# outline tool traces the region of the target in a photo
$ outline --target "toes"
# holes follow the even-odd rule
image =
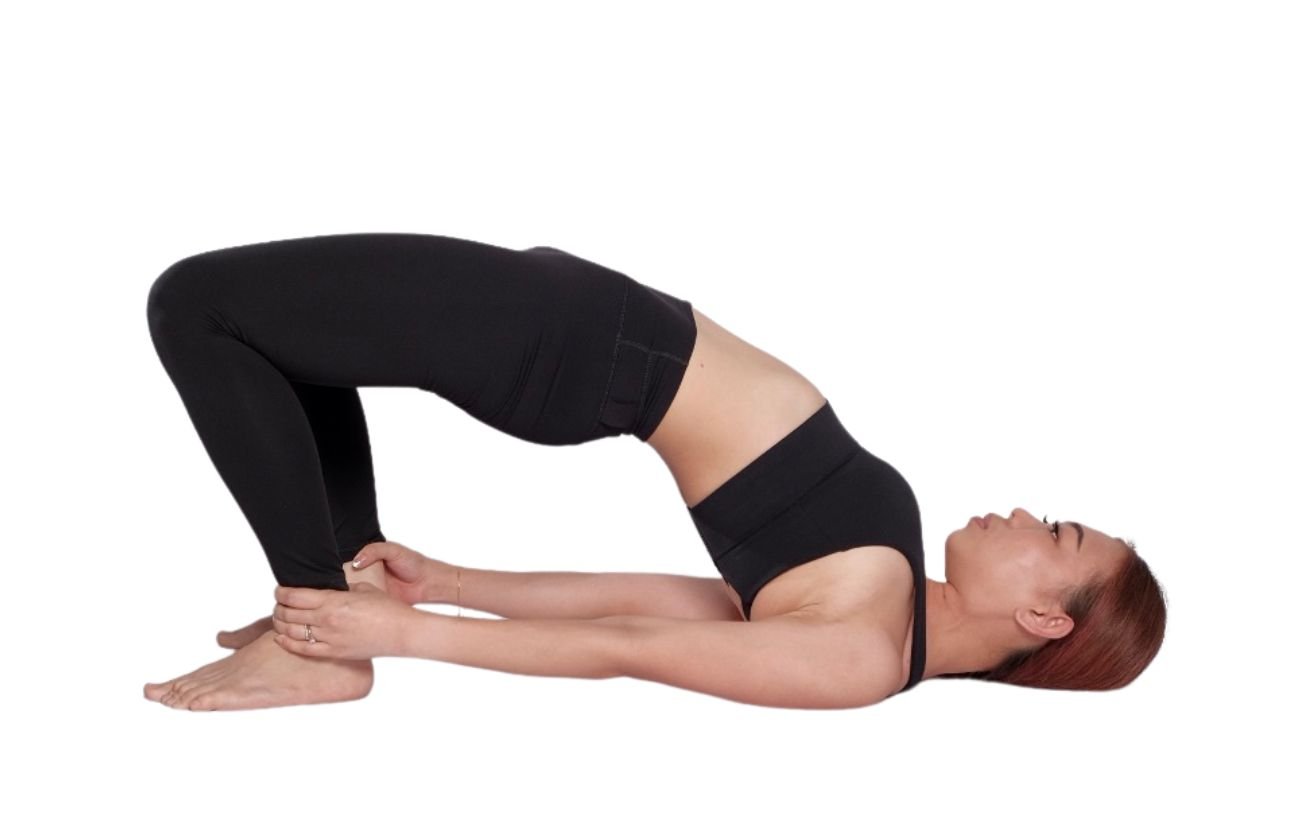
[[[187,679],[175,685],[174,701],[176,705],[183,708],[187,706],[190,700],[202,689],[207,685],[202,684],[196,679]]]
[[[206,705],[221,697],[225,686],[220,680],[205,682],[193,681],[179,686],[174,701],[175,705],[179,708],[198,710],[215,707]]]
[[[170,702],[175,694],[175,686],[173,682],[167,682],[162,684],[152,685],[154,689],[147,693],[151,699],[165,705],[171,705]]]
[[[168,684],[167,688],[160,701],[163,704],[174,707],[177,706],[181,698],[181,686],[185,679],[179,679]]]
[[[206,691],[194,696],[189,702],[188,709],[195,711],[208,711],[218,709],[221,698],[218,692]]]
[[[242,627],[232,631],[221,630],[217,634],[216,640],[219,645],[231,649],[238,649],[252,642],[259,634],[272,628],[272,620],[270,616],[266,616]]]
[[[246,632],[241,630],[234,632],[222,631],[218,633],[216,640],[218,645],[228,649],[237,650],[245,646],[253,640]]]
[[[232,649],[237,649],[248,643],[251,639],[249,636],[249,627],[245,627],[240,629],[232,631],[221,630],[217,634],[216,638],[217,642],[220,646]]]
[[[147,699],[155,702],[160,701],[168,689],[168,684],[164,683],[146,683],[144,686],[144,695]]]

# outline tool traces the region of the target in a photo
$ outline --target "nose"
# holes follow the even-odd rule
[[[1011,514],[1009,519],[1009,523],[1014,525],[1018,517],[1032,525],[1043,526],[1043,522],[1041,518],[1032,514],[1024,508],[1018,507],[1012,509]]]

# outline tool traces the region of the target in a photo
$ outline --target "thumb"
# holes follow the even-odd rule
[[[357,552],[352,563],[353,568],[360,568],[376,561],[385,559],[394,555],[391,547],[391,543],[387,541],[370,543]]]

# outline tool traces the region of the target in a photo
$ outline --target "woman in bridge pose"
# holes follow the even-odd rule
[[[1158,651],[1165,623],[1162,591],[1131,544],[1083,524],[1040,519],[1021,509],[975,517],[945,538],[946,582],[926,578],[918,504],[906,479],[850,436],[826,397],[790,365],[735,336],[685,301],[630,276],[550,246],[516,250],[460,238],[406,233],[355,233],[289,239],[213,250],[182,259],[158,275],[148,294],[147,318],[155,348],[210,458],[259,540],[278,585],[272,615],[217,638],[235,653],[173,680],[144,685],[145,698],[180,709],[241,709],[358,699],[372,689],[374,656],[413,656],[523,674],[585,678],[636,677],[752,704],[801,708],[845,708],[873,704],[935,676],[973,677],[1050,688],[1107,689],[1127,685]],[[367,387],[413,387],[435,393],[482,422],[525,441],[558,447],[632,433],[662,457],[721,578],[629,573],[512,573],[451,565],[386,539],[380,528],[366,422],[357,389]],[[453,602],[502,619],[438,615],[415,605]]]

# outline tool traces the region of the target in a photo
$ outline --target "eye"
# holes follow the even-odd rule
[[[1052,534],[1054,538],[1059,538],[1059,521],[1050,523],[1051,527],[1050,529]],[[1042,520],[1045,524],[1049,524],[1047,519],[1045,515]]]

